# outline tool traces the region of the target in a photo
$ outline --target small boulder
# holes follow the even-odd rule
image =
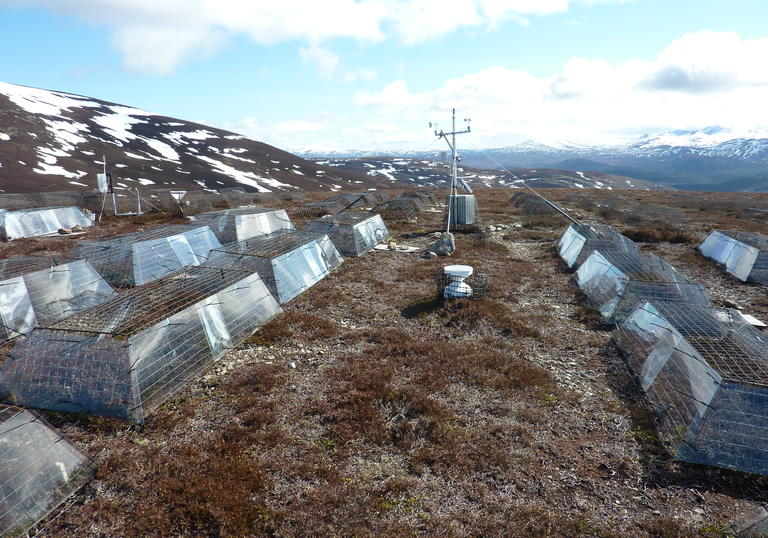
[[[455,243],[453,234],[449,233],[446,233],[438,240],[428,246],[427,250],[434,253],[439,256],[450,256],[455,250]]]

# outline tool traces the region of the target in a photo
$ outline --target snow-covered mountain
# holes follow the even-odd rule
[[[625,145],[607,146],[584,146],[570,143],[556,144],[543,144],[533,141],[527,141],[505,147],[481,149],[465,149],[461,151],[462,164],[482,169],[519,168],[546,168],[602,172],[635,178],[682,188],[710,190],[725,190],[768,191],[768,131],[742,130],[714,126],[696,130],[678,130],[652,135],[646,135]],[[438,158],[440,151],[418,152],[355,151],[351,152],[335,152],[334,158],[390,155],[414,158]]]
[[[213,188],[240,187],[251,191],[334,190],[372,186],[376,181],[367,175],[320,165],[279,149],[231,132],[89,97],[10,84],[0,82],[0,192],[22,192],[63,189],[94,188],[104,155],[116,185],[125,188]]]

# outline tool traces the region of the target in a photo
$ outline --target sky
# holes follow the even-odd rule
[[[472,133],[461,137],[463,147],[501,147],[531,140],[547,144],[623,144],[649,134],[719,125],[736,133],[768,132],[768,2],[762,0],[241,0],[0,0],[0,81],[80,94],[227,129],[291,151],[444,149],[428,124],[449,128],[451,109],[455,107],[460,120],[471,118]]]

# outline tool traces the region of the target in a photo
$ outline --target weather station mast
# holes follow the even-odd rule
[[[463,119],[466,129],[458,131],[456,129],[456,111],[454,107],[452,110],[452,126],[451,131],[447,132],[441,130],[437,131],[437,124],[434,125],[434,132],[437,137],[445,140],[451,151],[451,181],[448,202],[446,225],[446,234],[450,233],[451,224],[457,224],[459,219],[456,218],[457,205],[457,185],[460,184],[463,190],[472,194],[472,190],[466,182],[458,177],[458,163],[460,159],[457,150],[456,136],[462,134],[471,133],[471,119],[467,118]],[[429,123],[431,129],[433,126],[432,122]]]

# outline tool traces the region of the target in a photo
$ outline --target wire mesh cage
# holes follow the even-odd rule
[[[99,275],[87,261],[45,257],[16,256],[8,259],[0,260],[0,342],[29,333],[35,326],[63,319],[77,312],[106,301],[116,294],[109,284]]]
[[[566,229],[559,240],[557,246],[560,257],[570,269],[578,269],[589,256],[596,250],[604,251],[613,250],[631,253],[639,253],[639,249],[634,241],[622,235],[610,226],[600,225],[593,225],[571,224]]]
[[[318,234],[327,234],[338,251],[344,256],[358,257],[374,248],[376,244],[386,240],[390,235],[380,215],[368,212],[347,212],[334,216],[326,216],[319,220],[308,222],[301,231]]]
[[[302,217],[321,217],[327,215],[334,215],[344,211],[346,204],[342,201],[335,199],[329,199],[331,200],[309,202],[300,206],[294,210],[294,215]]]
[[[281,305],[302,293],[325,277],[343,262],[343,258],[327,235],[306,233],[294,231],[283,231],[271,235],[229,244],[213,251],[205,264],[214,267],[239,267],[258,273]]]
[[[61,229],[84,228],[92,226],[94,220],[86,215],[77,207],[72,206],[68,207],[51,207],[0,212],[0,239],[7,240],[56,234]]]
[[[253,203],[253,195],[244,191],[242,188],[223,188],[218,190],[222,197],[230,208],[237,208],[250,205]]]
[[[144,284],[190,265],[199,265],[205,260],[212,249],[220,247],[221,244],[208,226],[189,226],[181,224],[163,226],[150,230],[131,233],[99,240],[81,241],[72,249],[72,257],[86,260],[112,285],[120,287],[130,287]]]
[[[415,198],[421,200],[425,207],[429,206],[433,206],[437,205],[437,200],[433,193],[429,191],[423,190],[415,190],[403,193],[402,197],[409,198]]]
[[[736,231],[714,230],[707,237],[698,249],[703,256],[710,258],[722,266],[730,274],[742,281],[768,284],[768,237],[761,234]]]
[[[306,200],[306,194],[300,191],[277,191],[275,192],[252,193],[251,196],[253,202],[258,204],[265,203],[283,201],[295,201]]]
[[[345,207],[342,211],[347,211],[362,208],[366,206],[366,193],[345,193],[332,198],[331,200],[337,201]]]
[[[220,193],[199,191],[186,191],[182,196],[172,194],[172,191],[158,191],[152,194],[151,200],[153,204],[158,203],[158,207],[167,212],[173,217],[179,218],[183,218],[188,216],[220,209],[227,209],[231,207]]]
[[[187,268],[126,292],[104,303],[56,323],[38,328],[13,348],[0,368],[0,386],[6,400],[23,405],[53,410],[115,416],[138,422],[192,378],[200,373],[282,311],[258,274],[249,271],[199,266]]]
[[[0,194],[0,209],[5,209],[11,211],[16,210],[68,206],[78,206],[82,197],[78,191],[43,191],[32,193],[22,193]]]
[[[0,405],[0,485],[0,535],[7,537],[23,537],[39,522],[59,506],[92,477],[91,463],[37,414],[17,407]]]
[[[222,210],[200,214],[192,217],[192,226],[209,226],[221,244],[240,241],[255,237],[266,235],[282,230],[294,230],[294,226],[285,210],[279,209],[271,209],[259,207],[249,207],[234,209]]]
[[[712,307],[712,304],[703,286],[683,275],[658,256],[611,250],[602,251],[596,250],[587,259],[576,272],[575,277],[578,288],[582,291],[592,306],[602,315],[606,322],[621,323],[637,305],[649,299],[656,302],[690,304]]]
[[[146,212],[157,210],[156,202],[153,201],[149,194],[140,195],[139,193],[120,189],[115,189],[114,197],[109,193],[103,193],[95,191],[83,192],[77,205],[81,208],[89,211],[95,215],[115,216],[116,215],[135,214],[141,211]]]
[[[415,218],[417,214],[425,210],[426,206],[420,198],[416,197],[400,197],[393,198],[377,206],[374,210],[379,213],[385,218],[390,219],[409,220]]]
[[[614,339],[657,414],[660,434],[677,459],[684,461],[768,475],[768,346],[762,334],[743,320],[737,311],[661,302],[646,302],[639,305],[614,334]]]
[[[486,295],[490,282],[490,278],[485,272],[474,272],[467,277],[447,272],[442,267],[435,273],[436,293],[436,298],[441,301],[461,298],[474,299],[480,299]]]

